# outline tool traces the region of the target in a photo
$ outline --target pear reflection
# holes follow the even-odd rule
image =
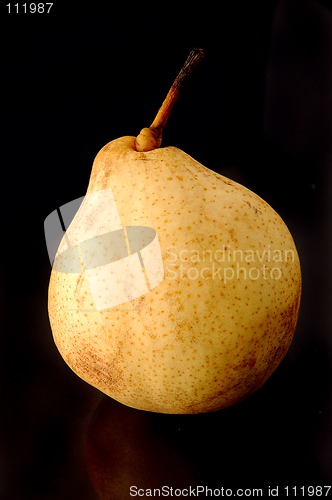
[[[182,418],[178,416],[158,414],[132,409],[120,404],[109,398],[105,397],[97,408],[88,427],[86,444],[87,452],[87,464],[89,476],[94,488],[101,499],[114,499],[121,500],[130,498],[130,492],[136,493],[140,489],[140,498],[146,498],[141,493],[149,489],[166,487],[170,489],[195,487],[198,483],[198,475],[194,458],[185,443],[179,439]]]

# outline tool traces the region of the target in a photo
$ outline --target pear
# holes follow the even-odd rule
[[[209,169],[175,146],[161,147],[161,133],[184,80],[202,57],[202,51],[196,49],[189,57],[150,127],[142,130],[138,137],[126,136],[111,141],[100,150],[94,161],[86,196],[61,241],[54,262],[49,285],[49,317],[55,343],[64,360],[79,377],[115,400],[130,407],[151,412],[192,414],[220,410],[241,401],[257,390],[267,381],[286,355],[293,338],[298,318],[301,293],[301,271],[298,253],[292,236],[285,223],[269,204],[247,188]]]

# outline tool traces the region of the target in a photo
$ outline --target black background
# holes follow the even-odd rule
[[[84,4],[55,2],[49,14],[9,14],[4,0],[0,4],[1,180],[1,299],[0,376],[1,401],[0,420],[0,499],[91,500],[98,498],[129,499],[129,484],[145,487],[204,485],[215,488],[265,488],[279,486],[279,498],[284,486],[332,485],[332,284],[330,258],[332,254],[331,192],[332,128],[332,14],[328,1],[252,1],[219,2],[218,8],[205,3],[180,10],[178,4],[112,6],[111,2]],[[273,376],[260,391],[235,407],[211,414],[193,416],[155,415],[121,407],[79,379],[65,364],[54,345],[47,314],[47,289],[51,269],[46,250],[43,225],[45,217],[57,207],[85,194],[93,159],[102,145],[122,135],[136,135],[142,127],[149,125],[190,50],[196,46],[204,48],[206,56],[175,106],[164,133],[163,144],[179,147],[210,168],[246,185],[269,202],[282,216],[293,234],[301,259],[303,275],[303,295],[297,331],[289,353]]]

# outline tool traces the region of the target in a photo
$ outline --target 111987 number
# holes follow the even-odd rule
[[[53,5],[53,3],[27,3],[21,4],[21,5],[17,3],[13,4],[9,3],[5,6],[8,8],[8,12],[9,14],[13,13],[17,14],[21,13],[28,14],[28,13],[33,14],[37,13],[38,14],[49,14],[51,9]]]

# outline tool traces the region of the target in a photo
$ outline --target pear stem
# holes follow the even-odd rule
[[[155,118],[149,128],[144,128],[136,138],[135,145],[137,151],[148,151],[160,147],[162,140],[162,133],[172,110],[180,94],[180,91],[184,84],[191,75],[198,64],[204,58],[204,54],[203,50],[199,48],[195,48],[190,53],[188,57],[172,85]]]

